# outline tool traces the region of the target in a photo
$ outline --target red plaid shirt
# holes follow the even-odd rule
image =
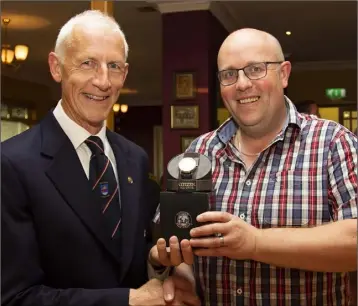
[[[213,210],[228,212],[239,217],[257,228],[288,227],[312,227],[340,220],[357,217],[356,195],[357,189],[357,139],[355,135],[337,123],[298,113],[291,102],[287,99],[288,118],[285,127],[268,148],[262,152],[250,169],[245,169],[238,152],[231,142],[238,128],[232,119],[228,120],[216,130],[201,136],[192,143],[187,151],[200,153],[209,157],[212,161],[213,183],[216,190],[216,206]],[[204,305],[291,306],[318,305],[348,305],[348,273],[324,273],[277,267],[267,264],[250,260],[234,260],[224,257],[196,257],[194,267],[199,293]],[[158,210],[156,221],[160,218]]]

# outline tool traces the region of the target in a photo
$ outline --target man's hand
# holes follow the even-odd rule
[[[133,306],[146,305],[150,306],[159,305],[165,305],[164,297],[163,288],[162,282],[157,279],[152,279],[138,289],[130,289],[129,298],[129,305]]]
[[[167,247],[166,242],[163,238],[158,239],[157,243],[151,250],[149,256],[149,261],[155,266],[177,266],[184,262],[189,265],[192,265],[194,260],[194,255],[189,241],[185,239],[179,244],[178,237],[174,236],[169,239],[169,251]]]
[[[134,306],[162,306],[166,305],[179,306],[185,305],[192,306],[196,306],[200,305],[200,302],[193,291],[193,288],[189,282],[184,280],[177,277],[170,277],[164,284],[157,279],[153,279],[149,281],[138,289],[131,289],[129,295],[129,305]],[[164,298],[165,293],[170,296],[167,296],[166,301]]]
[[[192,229],[190,233],[193,238],[189,240],[191,247],[196,248],[193,254],[200,256],[224,256],[229,258],[238,260],[247,259],[252,259],[255,252],[256,242],[257,237],[260,233],[260,230],[247,223],[235,216],[225,212],[205,212],[197,217],[197,222],[208,222],[212,223]],[[222,234],[218,237],[207,237],[217,234]]]
[[[201,305],[200,301],[196,294],[195,289],[195,282],[194,278],[188,277],[188,275],[177,273],[173,275],[166,279],[163,284],[164,298],[166,303],[170,305],[176,305],[172,303],[183,303],[180,305],[197,306]]]

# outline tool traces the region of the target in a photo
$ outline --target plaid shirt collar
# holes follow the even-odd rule
[[[286,121],[284,126],[280,133],[277,136],[274,141],[279,139],[283,139],[284,133],[287,130],[288,126],[297,126],[300,130],[303,118],[301,114],[297,112],[296,108],[292,102],[288,97],[284,96],[287,113]],[[222,142],[226,145],[233,137],[237,131],[238,127],[237,123],[236,123],[232,117],[228,118],[216,131],[217,135]]]

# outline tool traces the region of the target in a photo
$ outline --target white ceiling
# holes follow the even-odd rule
[[[291,60],[295,62],[318,61],[341,61],[356,60],[357,52],[357,2],[327,1],[299,1],[295,2],[287,1],[218,1],[210,4],[212,13],[219,18],[229,31],[243,27],[252,27],[265,30],[276,36],[283,45],[284,52],[291,53]],[[121,26],[125,33],[130,47],[129,58],[130,67],[126,87],[138,90],[139,94],[134,96],[126,95],[121,97],[121,103],[154,105],[161,104],[161,60],[162,56],[161,37],[161,13],[156,10],[142,10],[155,4],[144,1],[114,1],[114,16]],[[12,14],[23,14],[41,17],[49,21],[49,25],[40,29],[18,29],[15,24],[21,20],[13,18],[9,27],[9,43],[14,44],[27,44],[30,48],[29,58],[16,73],[3,69],[2,74],[21,79],[25,79],[50,86],[53,92],[54,99],[58,99],[59,87],[52,80],[49,74],[47,64],[47,55],[52,49],[59,30],[66,21],[76,14],[90,8],[90,1],[1,1],[2,18]],[[285,30],[291,30],[292,36],[285,36]]]

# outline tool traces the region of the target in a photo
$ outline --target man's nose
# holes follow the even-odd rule
[[[244,72],[242,70],[238,72],[238,77],[237,81],[235,85],[236,89],[240,91],[244,91],[251,87],[252,87],[252,83],[250,79],[246,76]]]
[[[107,91],[111,86],[111,84],[109,76],[109,71],[107,66],[100,66],[102,67],[98,67],[98,69],[93,80],[93,85],[94,85],[100,89],[102,91]]]

